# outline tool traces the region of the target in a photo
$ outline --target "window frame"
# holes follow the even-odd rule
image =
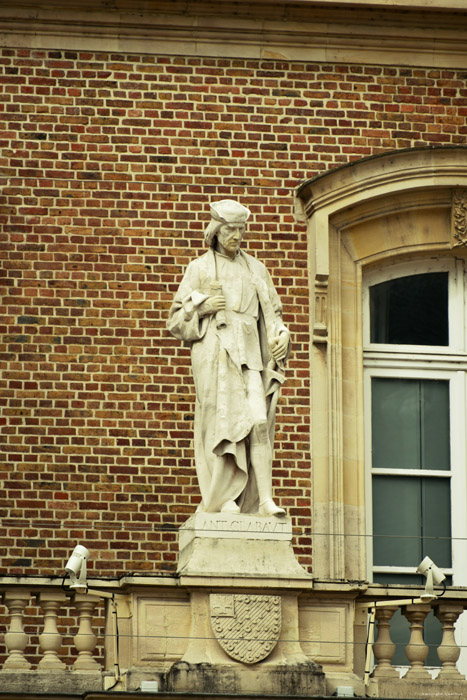
[[[464,553],[467,534],[467,515],[465,505],[467,497],[467,344],[466,340],[467,322],[465,299],[466,275],[463,260],[452,258],[431,259],[418,262],[407,262],[370,271],[363,276],[363,297],[364,417],[365,487],[367,551],[367,575],[372,582],[374,573],[415,573],[415,568],[394,566],[373,567],[373,524],[372,479],[374,474],[391,474],[395,476],[442,477],[451,479],[451,548],[452,566],[442,570],[452,577],[452,585],[467,585],[467,561]],[[450,434],[450,448],[451,470],[442,470],[372,469],[371,382],[373,377],[449,380]],[[449,273],[448,288],[449,346],[415,346],[370,343],[370,287],[381,282],[405,276],[445,271]]]
[[[467,347],[464,298],[465,293],[463,260],[453,258],[437,259],[433,258],[425,261],[409,261],[369,271],[364,274],[363,289],[363,353],[370,351],[395,355],[406,354],[440,355],[458,353],[464,354]],[[449,346],[401,345],[377,343],[370,343],[370,287],[383,282],[408,276],[431,273],[432,272],[449,272],[448,289]],[[461,303],[451,303],[453,299],[459,300],[463,299]]]

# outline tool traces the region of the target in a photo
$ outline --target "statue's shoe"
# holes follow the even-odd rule
[[[286,515],[286,511],[276,505],[272,499],[268,499],[259,505],[259,514],[263,516],[270,516],[283,517]]]
[[[225,502],[221,508],[221,512],[226,513],[231,513],[236,514],[240,512],[240,508],[233,500],[229,500]]]

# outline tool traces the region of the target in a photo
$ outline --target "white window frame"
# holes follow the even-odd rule
[[[465,294],[464,271],[463,261],[451,258],[433,259],[417,262],[407,262],[366,273],[364,277],[363,296],[363,348],[365,352],[387,353],[391,355],[407,354],[434,354],[438,355],[458,353],[464,354],[467,347],[464,298]],[[449,304],[448,308],[449,320],[449,346],[444,346],[397,345],[393,344],[370,343],[370,287],[382,282],[411,275],[426,274],[432,272],[449,272],[448,292]],[[459,303],[451,302],[458,299]]]
[[[364,276],[363,297],[364,390],[365,420],[365,475],[367,538],[367,573],[371,581],[376,570],[373,566],[372,525],[372,474],[390,473],[395,475],[440,476],[451,479],[451,514],[452,568],[444,572],[452,576],[452,584],[456,586],[467,585],[467,558],[465,554],[467,531],[467,515],[465,505],[467,501],[467,351],[467,322],[465,299],[466,276],[463,261],[452,258],[434,258],[424,261],[403,263],[370,272]],[[400,378],[441,379],[450,381],[450,415],[451,471],[405,470],[371,470],[371,379],[376,376]],[[405,276],[445,271],[449,273],[448,290],[449,346],[417,346],[380,344],[370,343],[370,287],[378,283]],[[378,567],[377,572],[398,573],[415,573],[415,568],[388,567]]]
[[[456,371],[452,372],[436,369],[430,370],[373,367],[365,368],[364,377],[365,405],[365,457],[367,465],[371,465],[372,434],[371,427],[371,381],[373,377],[444,380],[449,382],[450,409],[450,431],[451,445],[450,452],[451,466],[450,470],[396,469],[379,469],[367,468],[366,473],[366,515],[368,527],[369,543],[373,532],[372,515],[372,479],[374,475],[412,476],[427,478],[449,478],[451,485],[451,527],[452,549],[452,568],[442,570],[453,577],[453,585],[466,585],[467,577],[467,569],[464,545],[465,545],[466,524],[465,501],[461,494],[466,494],[465,441],[461,437],[466,428],[462,418],[467,414],[466,395],[466,380],[464,372]],[[373,567],[373,547],[369,545],[367,554],[368,568],[368,576],[372,579],[374,573],[415,573],[415,567],[385,566]]]

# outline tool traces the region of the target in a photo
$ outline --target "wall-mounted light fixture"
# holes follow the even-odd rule
[[[424,602],[428,602],[435,598],[439,597],[444,594],[446,585],[443,586],[443,593],[437,595],[434,591],[434,585],[440,585],[446,580],[446,576],[443,573],[427,555],[417,568],[417,573],[424,575],[427,579],[425,587],[425,591],[420,597]]]
[[[71,582],[69,585],[70,588],[77,590],[87,591],[87,586],[86,573],[87,575],[86,563],[90,555],[89,549],[81,545],[76,545],[65,567],[65,571],[69,575]]]

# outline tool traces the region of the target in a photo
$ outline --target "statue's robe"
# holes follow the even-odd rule
[[[255,258],[241,251],[232,262],[211,249],[207,253],[189,264],[170,310],[168,328],[172,334],[190,345],[196,394],[194,433],[195,462],[202,499],[199,509],[206,512],[218,512],[226,501],[235,500],[244,513],[258,512],[258,494],[255,477],[249,462],[248,437],[255,422],[247,397],[243,375],[244,367],[261,372],[266,402],[269,437],[272,449],[275,410],[279,388],[283,380],[282,367],[278,367],[270,357],[269,344],[285,327],[282,322],[280,301],[265,266]],[[214,292],[212,284],[221,283],[226,301],[225,326],[219,328],[219,314],[202,317],[200,306]]]

